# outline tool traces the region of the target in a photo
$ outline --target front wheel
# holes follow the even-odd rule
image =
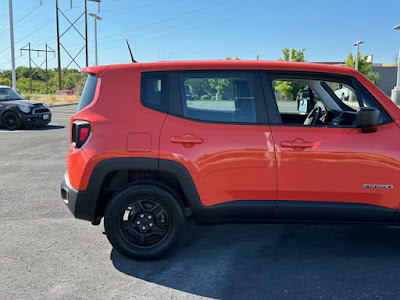
[[[15,112],[11,111],[7,111],[9,112],[5,112],[2,118],[2,124],[6,129],[11,130],[16,130],[21,128],[22,122],[18,115]]]
[[[174,249],[183,235],[186,227],[186,221],[181,204],[171,192],[156,185],[148,184],[137,184],[125,188],[114,195],[105,209],[104,223],[106,234],[110,242],[118,252],[127,256],[138,259],[146,259],[157,258],[166,255]]]

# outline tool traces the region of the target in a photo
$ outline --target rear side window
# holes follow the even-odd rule
[[[90,75],[87,78],[84,88],[82,92],[78,106],[78,111],[82,110],[82,109],[90,104],[93,100],[95,93],[97,85],[98,79],[96,76]]]
[[[183,112],[183,115],[188,118],[204,121],[231,123],[257,123],[255,100],[253,88],[253,80],[252,73],[246,72],[240,72],[216,71],[214,72],[195,72],[181,73],[179,77]]]
[[[167,112],[168,104],[168,97],[167,99],[168,91],[167,74],[163,72],[151,72],[142,74],[141,91],[141,100],[143,105],[149,108],[164,112]]]

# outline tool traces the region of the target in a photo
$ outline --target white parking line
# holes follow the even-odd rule
[[[17,131],[19,130],[15,131],[1,130],[0,129],[0,133],[17,133],[22,131]]]

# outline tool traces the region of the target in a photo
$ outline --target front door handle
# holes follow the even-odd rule
[[[302,141],[282,141],[281,144],[282,147],[286,147],[297,148],[295,147],[304,148],[310,148],[314,146],[314,143],[310,142]]]
[[[199,144],[203,143],[203,139],[202,138],[194,137],[193,135],[187,134],[183,136],[179,136],[171,137],[170,141],[173,143],[188,144]]]

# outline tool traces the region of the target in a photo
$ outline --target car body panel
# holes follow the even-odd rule
[[[163,127],[160,140],[160,159],[173,160],[185,166],[192,176],[199,193],[202,205],[207,206],[238,200],[275,200],[276,178],[276,169],[273,142],[269,126],[261,125],[213,124],[188,120],[168,115]],[[190,135],[203,140],[202,144],[190,144],[172,143],[171,138],[175,136],[187,136]]]
[[[400,190],[396,179],[400,177],[400,130],[393,122],[388,124],[379,126],[377,132],[363,133],[359,128],[339,128],[296,126],[271,126],[275,145],[278,170],[277,199],[280,200],[361,203],[376,205],[394,209],[398,208],[400,197]],[[282,144],[286,141],[301,141],[313,143],[311,148],[293,147],[283,147]],[[394,188],[367,188],[363,185],[390,185]]]
[[[188,176],[193,180],[195,192],[191,193],[192,198],[197,194],[204,214],[213,210],[228,212],[234,205],[238,212],[226,215],[240,217],[241,203],[249,203],[245,211],[259,211],[260,205],[254,205],[254,201],[282,204],[282,216],[276,208],[276,218],[289,219],[293,211],[299,210],[296,204],[301,204],[304,208],[321,205],[329,210],[329,203],[350,207],[352,212],[357,211],[357,207],[377,207],[382,210],[384,217],[377,219],[386,221],[393,217],[399,205],[400,197],[395,179],[399,177],[400,163],[398,152],[400,144],[400,110],[387,96],[361,74],[353,69],[345,67],[306,63],[251,61],[192,61],[180,62],[141,63],[92,67],[82,70],[100,78],[94,99],[90,104],[72,117],[71,124],[76,120],[90,121],[91,131],[89,138],[80,150],[71,145],[68,161],[69,184],[78,192],[87,190],[90,185],[92,173],[100,163],[113,159],[133,158],[158,159],[160,172],[182,168],[188,171],[176,171],[181,177]],[[200,122],[146,108],[140,103],[140,72],[180,71],[227,70],[292,71],[342,75],[353,77],[365,87],[395,122],[382,125],[374,133],[361,133],[361,129],[294,126],[271,126],[267,124],[243,125]],[[305,149],[282,148],[281,143],[296,140],[313,143],[313,147]],[[190,136],[202,139],[202,143],[191,145],[180,143],[171,143],[171,137]],[[131,135],[145,137],[145,145],[138,145],[130,139]],[[363,184],[372,185],[393,185],[393,189],[363,188]],[[208,213],[209,218],[218,218],[218,213]],[[173,168],[168,162],[181,166]],[[318,214],[320,209],[309,210]],[[341,210],[334,208],[340,217]],[[203,217],[199,212],[196,217]]]
[[[113,72],[105,72],[98,83],[98,87],[96,93],[92,102],[72,117],[70,123],[70,129],[72,129],[72,123],[76,120],[90,121],[91,125],[91,132],[87,141],[81,149],[77,149],[70,144],[70,151],[68,157],[68,173],[70,177],[70,183],[76,190],[85,190],[91,175],[93,168],[101,161],[109,158],[122,157],[145,157],[158,158],[159,136],[162,125],[166,117],[164,113],[152,110],[142,106],[140,102],[140,73],[134,69],[127,70],[117,70]],[[135,133],[145,134],[150,136],[151,149],[144,151],[141,149],[126,149],[130,134],[137,134]],[[118,107],[123,109],[110,109],[110,105]],[[109,83],[105,85],[101,84],[102,80]],[[145,128],[142,124],[146,124]],[[78,158],[79,155],[83,157]]]

